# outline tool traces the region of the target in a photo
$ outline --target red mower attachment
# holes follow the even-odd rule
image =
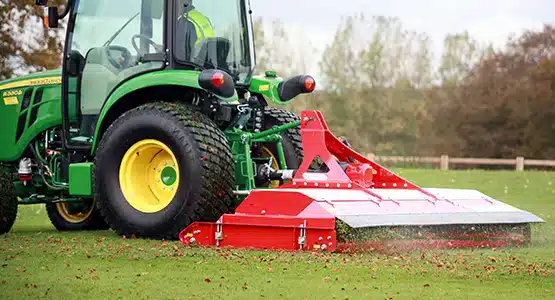
[[[332,134],[319,111],[304,111],[301,115],[301,134],[304,153],[304,160],[291,181],[275,189],[253,190],[237,208],[234,214],[225,214],[215,223],[193,223],[179,234],[179,239],[185,245],[191,245],[261,249],[342,251],[358,249],[392,250],[519,246],[530,242],[530,224],[545,222],[536,216],[493,199],[475,190],[443,189],[425,189],[417,186],[356,152]],[[317,157],[322,162],[319,170],[309,169]]]

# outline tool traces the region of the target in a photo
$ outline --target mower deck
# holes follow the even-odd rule
[[[352,150],[332,134],[318,111],[304,111],[301,116],[301,133],[305,157],[293,180],[276,189],[253,190],[245,200],[239,205],[234,214],[225,214],[215,223],[194,223],[181,232],[180,239],[184,245],[196,245],[266,249],[343,251],[361,247],[367,249],[394,248],[403,249],[519,246],[531,241],[529,224],[545,222],[531,213],[516,208],[491,198],[475,190],[420,188]],[[316,172],[309,169],[310,164],[318,156],[326,165],[328,172]]]

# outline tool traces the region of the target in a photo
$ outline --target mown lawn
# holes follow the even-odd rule
[[[0,238],[0,299],[175,299],[399,299],[555,299],[555,180],[555,173],[535,172],[514,172],[401,170],[401,175],[423,186],[466,188],[476,188],[491,196],[535,213],[548,222],[534,231],[535,244],[532,248],[441,251],[394,254],[361,253],[355,254],[289,253],[185,248],[177,242],[169,242],[123,239],[110,232],[58,233],[50,225],[41,206],[23,207],[13,232]]]

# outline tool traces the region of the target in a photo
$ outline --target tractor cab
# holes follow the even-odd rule
[[[255,65],[253,39],[248,0],[201,1],[197,0],[93,0],[68,1],[67,13],[67,29],[62,78],[62,97],[65,126],[68,131],[72,125],[74,131],[80,132],[77,137],[68,137],[65,143],[76,148],[85,148],[90,146],[90,138],[94,135],[98,118],[104,105],[117,89],[138,76],[157,71],[186,70],[201,71],[209,69],[223,71],[232,78],[234,86],[224,95],[235,95],[234,85],[249,85]],[[57,27],[58,12],[56,7],[49,9],[48,24],[52,27]],[[158,89],[150,97],[160,97],[163,92]],[[187,74],[183,74],[182,80],[186,80]]]

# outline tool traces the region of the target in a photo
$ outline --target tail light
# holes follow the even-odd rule
[[[313,77],[306,75],[299,75],[287,79],[282,82],[278,85],[278,89],[279,95],[282,101],[289,101],[297,96],[301,94],[305,94],[312,93],[316,87],[316,83]]]
[[[198,81],[200,86],[204,89],[222,97],[229,98],[235,95],[235,86],[233,78],[229,74],[225,72],[220,70],[211,69],[203,71],[199,76]]]

